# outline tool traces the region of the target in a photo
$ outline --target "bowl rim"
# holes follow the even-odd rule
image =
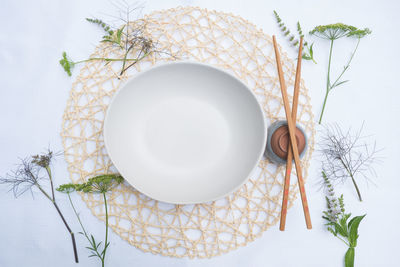
[[[166,203],[175,204],[198,204],[215,201],[223,198],[238,190],[241,186],[247,182],[263,157],[267,143],[267,132],[265,114],[263,109],[254,92],[241,80],[226,70],[206,63],[190,60],[181,60],[177,61],[173,61],[158,63],[156,63],[147,69],[134,74],[128,79],[122,83],[112,97],[107,108],[104,118],[103,125],[103,140],[107,154],[118,172],[124,177],[124,175],[114,162],[108,148],[110,147],[107,140],[107,122],[109,119],[109,111],[113,103],[118,96],[118,94],[134,80],[139,77],[157,69],[167,67],[173,65],[195,65],[208,68],[224,73],[247,89],[257,104],[257,109],[260,113],[262,118],[261,122],[262,124],[262,139],[263,141],[262,146],[258,152],[258,156],[252,167],[246,177],[243,178],[242,182],[235,186],[234,188],[227,192],[218,196],[202,200],[203,201],[170,201],[156,197],[142,189],[140,186],[134,185],[125,179],[129,185],[145,195],[155,200]]]

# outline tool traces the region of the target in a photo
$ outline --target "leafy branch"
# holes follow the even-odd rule
[[[291,46],[296,47],[300,46],[299,45],[299,39],[297,39],[293,34],[292,35],[290,30],[285,24],[280,17],[276,11],[274,10],[273,12],[277,23],[284,36],[287,37],[288,40]],[[307,41],[304,41],[304,48],[302,58],[306,60],[312,60],[316,65],[317,63],[314,58],[313,49],[313,44],[310,45]],[[300,22],[297,22],[297,33],[299,38],[301,37],[305,38],[301,27]]]
[[[62,53],[62,57],[59,61],[65,72],[70,76],[72,75],[72,71],[76,65],[91,61],[102,61],[106,64],[113,62],[122,62],[122,66],[119,74],[120,76],[127,70],[141,60],[153,53],[162,54],[160,53],[171,55],[167,52],[160,50],[156,47],[159,45],[145,34],[146,22],[144,21],[140,21],[134,24],[129,19],[131,12],[135,11],[138,7],[131,8],[127,3],[125,9],[119,13],[124,13],[126,18],[120,18],[124,25],[114,30],[113,27],[101,20],[96,18],[86,18],[87,21],[96,25],[102,28],[105,34],[100,42],[109,44],[111,47],[120,49],[123,53],[123,57],[119,58],[101,57],[91,57],[83,60],[75,61],[70,58],[65,51]]]
[[[323,212],[322,218],[326,220],[327,230],[344,243],[348,246],[347,251],[345,255],[345,267],[354,267],[355,249],[359,235],[358,232],[359,225],[360,223],[366,215],[360,216],[356,216],[351,219],[351,213],[346,213],[345,210],[344,200],[342,194],[338,199],[335,195],[334,189],[329,179],[324,171],[322,171],[323,180],[327,189],[326,192],[326,196],[327,210]]]
[[[86,238],[90,245],[86,247],[91,253],[88,257],[97,257],[100,261],[102,267],[106,266],[105,265],[106,252],[110,244],[108,240],[108,232],[109,218],[108,213],[107,198],[106,193],[110,191],[117,186],[123,182],[123,178],[118,174],[106,174],[90,178],[86,183],[78,184],[65,184],[60,186],[56,190],[67,194],[70,203],[75,214],[82,229],[82,232],[79,232]],[[105,220],[106,224],[105,229],[105,238],[104,243],[101,241],[97,242],[93,235],[87,232],[73,203],[70,194],[75,191],[86,193],[97,193],[102,194],[104,203],[105,215]]]
[[[331,91],[335,88],[349,81],[347,80],[341,80],[344,73],[348,70],[360,43],[360,39],[372,32],[368,28],[360,29],[356,28],[356,27],[340,23],[335,23],[337,24],[332,24],[320,26],[317,26],[309,33],[320,38],[325,39],[330,41],[330,45],[327,75],[326,90],[323,104],[322,109],[319,120],[319,124],[321,124],[328,96]],[[357,38],[357,42],[355,47],[342,71],[336,79],[331,79],[331,67],[333,47],[334,41],[344,37],[353,37]]]

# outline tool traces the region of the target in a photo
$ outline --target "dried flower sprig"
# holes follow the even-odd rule
[[[122,66],[119,75],[120,76],[128,69],[151,54],[166,54],[175,58],[176,57],[165,51],[158,49],[158,43],[145,34],[145,29],[147,25],[145,21],[142,21],[134,24],[129,20],[130,13],[135,11],[141,7],[132,7],[126,3],[123,7],[119,6],[121,15],[120,19],[124,25],[112,31],[113,27],[101,20],[96,18],[93,19],[89,18],[85,19],[91,23],[98,25],[104,30],[105,34],[102,38],[101,42],[110,44],[111,47],[115,47],[123,51],[123,57],[119,58],[97,57],[91,57],[83,60],[75,61],[68,57],[65,51],[62,53],[62,57],[59,63],[70,77],[72,75],[72,71],[75,66],[79,64],[91,61],[102,61],[106,64],[113,62],[122,62]]]
[[[46,153],[35,155],[21,160],[21,164],[17,168],[17,169],[8,174],[4,177],[0,177],[0,184],[4,184],[9,185],[14,194],[15,198],[28,191],[32,192],[32,188],[36,188],[53,204],[71,237],[73,248],[75,262],[79,263],[78,257],[75,238],[74,234],[68,224],[57,203],[54,192],[53,178],[51,170],[51,164],[55,155],[52,151],[48,150]],[[48,180],[50,185],[51,193],[45,190],[43,183],[44,180]],[[42,176],[42,172],[44,169],[46,173],[46,177]]]
[[[356,190],[359,200],[362,201],[362,197],[358,186],[357,181],[362,178],[369,180],[369,176],[376,176],[373,166],[380,161],[379,154],[380,150],[377,150],[376,143],[368,144],[361,135],[363,127],[363,125],[358,131],[354,133],[349,129],[345,132],[340,128],[338,124],[334,124],[326,127],[321,139],[321,143],[320,144],[323,157],[323,169],[328,178],[332,182],[344,182],[350,179]]]
[[[366,215],[360,216],[356,216],[350,219],[352,213],[346,213],[343,195],[341,195],[338,199],[335,195],[334,188],[325,172],[322,170],[322,175],[326,190],[326,196],[327,210],[323,212],[323,218],[327,221],[326,225],[329,232],[330,232],[336,237],[347,245],[348,249],[345,255],[345,267],[354,267],[355,249],[359,235],[358,232],[359,225],[360,223]]]
[[[322,109],[319,120],[319,124],[321,124],[323,115],[325,110],[327,99],[330,92],[335,88],[349,81],[347,80],[341,80],[342,76],[348,69],[358,48],[361,39],[372,32],[368,28],[360,29],[353,26],[348,25],[341,23],[335,23],[337,24],[332,24],[320,26],[317,26],[309,33],[323,39],[330,40],[330,46],[328,66],[327,75],[326,90],[323,104]],[[357,43],[346,65],[344,66],[342,71],[339,75],[335,80],[331,79],[331,70],[332,54],[334,41],[344,37],[353,37],[357,38]]]
[[[297,39],[293,34],[292,35],[290,30],[285,24],[280,17],[276,11],[274,10],[273,12],[277,23],[284,36],[287,37],[288,40],[291,46],[296,47],[300,46],[299,45],[299,39]],[[304,48],[305,48],[303,53],[302,58],[306,60],[312,60],[315,64],[317,63],[314,58],[313,48],[313,44],[310,45],[307,41],[304,41]],[[300,22],[297,22],[297,32],[299,36],[304,38],[304,35],[301,27]]]
[[[110,191],[117,186],[123,182],[123,178],[118,174],[106,174],[90,178],[86,183],[78,184],[66,184],[59,186],[56,190],[67,194],[71,205],[81,227],[83,232],[80,232],[80,234],[84,235],[90,245],[89,247],[85,247],[92,253],[88,257],[97,257],[100,261],[102,267],[104,267],[105,263],[106,253],[109,246],[108,235],[108,223],[109,219],[108,214],[108,210],[106,193]],[[106,222],[104,247],[101,242],[103,241],[97,242],[93,235],[87,232],[73,203],[70,194],[75,191],[86,193],[99,193],[103,195],[104,204],[105,212],[105,222]]]

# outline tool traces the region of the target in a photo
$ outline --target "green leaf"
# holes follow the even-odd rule
[[[350,244],[352,247],[356,247],[357,243],[358,235],[358,228],[361,221],[366,215],[362,215],[364,216],[357,216],[352,219],[349,223],[349,240]]]
[[[125,24],[122,28],[117,31],[117,39],[120,44],[122,33],[125,27]]]
[[[337,236],[337,234],[332,228],[328,227],[327,230],[333,234],[335,236]]]
[[[312,43],[309,48],[309,53],[312,58],[313,56],[313,44],[315,43]]]
[[[348,237],[348,235],[347,230],[343,229],[343,227],[339,224],[335,222],[332,222],[335,228],[335,231],[340,234],[340,235],[344,237]]]
[[[354,217],[349,221],[348,226],[349,230],[351,227],[351,226],[354,222],[357,217],[356,215],[355,217]]]
[[[98,25],[106,32],[110,35],[114,34],[113,33],[113,32],[108,24],[107,24],[101,20],[100,19],[96,19],[86,18],[87,21],[91,23],[97,24]]]
[[[343,216],[345,217],[342,217],[339,221],[341,227],[345,233],[345,236],[348,236],[349,235],[348,230],[347,221],[348,217],[347,216]]]
[[[354,261],[355,251],[353,247],[350,247],[347,251],[345,255],[345,267],[354,267]]]
[[[344,80],[346,81],[342,81],[334,85],[334,87],[337,87],[349,81],[350,80]]]

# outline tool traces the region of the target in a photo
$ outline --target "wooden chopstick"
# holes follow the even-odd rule
[[[309,211],[302,175],[302,171],[300,162],[299,155],[296,138],[295,137],[295,133],[296,127],[293,121],[290,109],[289,102],[287,94],[287,90],[283,74],[279,51],[277,45],[275,36],[273,36],[273,41],[276,59],[279,79],[286,117],[289,130],[290,141],[295,163],[296,170],[300,191],[304,214],[307,228],[311,230],[312,226]]]
[[[289,149],[288,152],[286,166],[283,195],[281,211],[280,226],[280,230],[283,231],[285,230],[286,216],[287,215],[288,197],[290,185],[290,179],[293,162],[293,154],[291,149]],[[295,79],[293,99],[292,108],[292,119],[294,124],[296,125],[297,113],[298,102],[300,87],[301,67],[302,55],[303,41],[303,37],[300,37],[299,49],[298,54],[296,73]]]

